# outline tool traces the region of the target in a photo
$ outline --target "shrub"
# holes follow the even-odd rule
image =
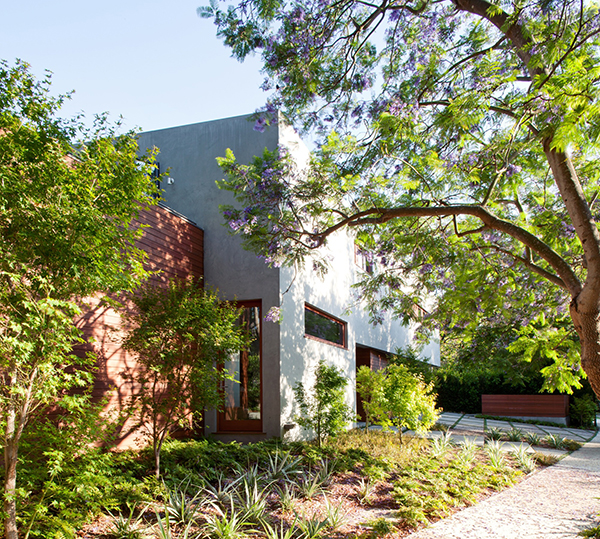
[[[596,415],[598,408],[596,401],[590,394],[585,394],[581,397],[575,397],[570,407],[570,417],[574,425],[589,428],[594,427]]]
[[[320,360],[315,372],[315,383],[312,389],[306,390],[301,382],[297,383],[294,389],[296,400],[300,408],[300,415],[295,418],[300,426],[314,430],[319,447],[328,436],[334,436],[345,430],[348,423],[354,419],[354,415],[351,409],[345,402],[345,388],[348,382],[340,370],[333,366],[329,366]]]

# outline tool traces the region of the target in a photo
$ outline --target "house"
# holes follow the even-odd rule
[[[208,411],[205,418],[205,432],[223,440],[253,441],[273,437],[284,437],[288,441],[306,436],[294,422],[295,406],[293,388],[299,381],[310,387],[314,370],[320,359],[338,367],[348,377],[347,402],[356,409],[355,374],[360,364],[377,365],[387,354],[412,343],[412,329],[390,319],[377,326],[369,325],[367,314],[359,309],[347,310],[352,303],[352,286],[365,269],[365,262],[355,250],[353,238],[346,232],[339,233],[327,244],[334,269],[321,279],[309,268],[297,272],[293,269],[270,267],[255,254],[244,250],[238,237],[229,234],[218,205],[234,203],[232,194],[217,187],[215,182],[224,177],[216,161],[230,147],[240,162],[248,162],[266,148],[273,149],[282,144],[298,159],[306,158],[308,151],[292,129],[280,123],[269,127],[263,133],[255,131],[249,117],[243,116],[141,133],[139,143],[141,148],[159,147],[158,161],[162,171],[169,170],[167,180],[161,185],[165,204],[197,225],[204,233],[204,277],[206,286],[217,288],[224,299],[236,301],[244,309],[243,320],[257,338],[252,349],[228,360],[225,367],[235,371],[236,382],[225,386],[226,406],[223,412]],[[439,366],[439,344],[433,342],[421,352],[428,361]],[[264,316],[273,306],[281,309],[280,323],[266,321]]]

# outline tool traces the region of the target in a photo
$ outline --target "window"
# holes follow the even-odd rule
[[[347,344],[347,327],[346,323],[312,306],[305,304],[305,336],[311,338],[346,348]]]
[[[427,314],[427,311],[419,305],[418,304],[414,304],[412,308],[413,312],[413,314],[416,320],[421,321],[424,319]]]
[[[355,264],[361,269],[372,276],[375,270],[375,266],[374,259],[372,253],[362,250],[355,242],[354,247],[354,252]]]
[[[226,380],[223,386],[224,401],[224,409],[218,413],[218,430],[223,432],[232,431],[262,431],[262,414],[261,405],[262,395],[261,372],[261,301],[237,301],[237,306],[242,308],[241,316],[239,322],[247,331],[252,339],[249,348],[233,354],[226,359],[223,366],[232,376],[232,380]]]

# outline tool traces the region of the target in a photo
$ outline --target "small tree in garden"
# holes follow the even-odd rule
[[[356,377],[356,389],[361,398],[366,418],[365,430],[368,430],[370,424],[377,423],[387,416],[386,398],[385,394],[386,374],[385,370],[374,371],[368,367],[363,365],[358,369]]]
[[[300,415],[295,418],[299,425],[315,432],[319,448],[328,436],[334,436],[344,430],[348,423],[354,419],[354,414],[345,401],[345,388],[348,382],[340,370],[333,366],[329,366],[320,360],[315,372],[315,385],[310,389],[306,389],[301,381],[294,386],[295,397],[300,409]]]
[[[385,399],[390,417],[389,422],[398,428],[399,435],[402,440],[402,429],[406,427],[417,432],[428,430],[439,417],[439,410],[435,409],[436,396],[433,392],[433,386],[424,382],[421,376],[411,373],[405,365],[391,365],[386,368]]]
[[[228,372],[218,367],[226,355],[243,349],[248,344],[243,329],[237,322],[240,312],[233,305],[220,301],[215,292],[206,291],[194,280],[172,279],[166,288],[148,284],[131,297],[135,309],[133,313],[125,314],[131,327],[123,343],[124,348],[135,353],[139,359],[140,369],[132,376],[140,389],[133,399],[133,405],[137,410],[141,426],[146,429],[153,446],[156,476],[160,476],[160,452],[166,438],[176,425],[188,424],[193,414],[201,414],[205,408],[221,408],[223,398],[219,390],[220,382],[228,377]]]
[[[130,290],[146,275],[142,266],[144,253],[134,245],[142,231],[133,222],[141,206],[155,203],[152,196],[155,190],[151,180],[152,156],[148,156],[148,166],[140,167],[137,142],[133,133],[121,135],[100,116],[90,130],[77,120],[65,121],[56,116],[65,97],[50,96],[50,79],[36,80],[25,63],[17,62],[13,67],[0,60],[0,430],[4,459],[2,520],[6,539],[18,539],[17,512],[19,497],[17,474],[21,438],[36,411],[54,402],[68,389],[89,384],[92,375],[78,369],[85,361],[71,353],[73,345],[82,339],[73,321],[79,311],[77,299],[97,293]]]

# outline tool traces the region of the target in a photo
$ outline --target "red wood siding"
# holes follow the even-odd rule
[[[122,320],[118,312],[98,298],[89,298],[86,302],[87,306],[84,314],[77,322],[89,343],[84,346],[79,346],[76,351],[82,354],[88,351],[93,351],[97,358],[97,370],[93,393],[95,399],[108,398],[107,412],[124,413],[136,389],[130,378],[137,370],[136,359],[122,349],[120,343],[123,336]],[[148,254],[146,269],[160,272],[151,277],[151,281],[160,284],[175,276],[184,278],[190,276],[203,278],[203,231],[191,222],[161,206],[140,211],[138,222],[146,226],[137,246]],[[120,448],[142,445],[144,441],[132,418],[125,417],[121,420],[116,444]]]
[[[563,418],[569,416],[569,397],[565,395],[482,395],[482,413],[486,415],[516,417],[559,417]]]

